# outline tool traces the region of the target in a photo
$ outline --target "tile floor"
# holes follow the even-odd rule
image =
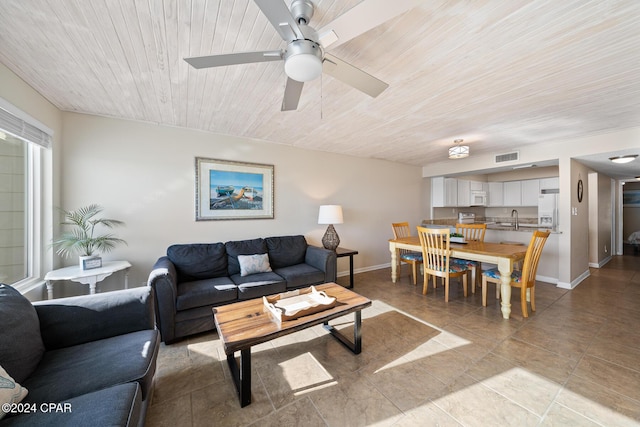
[[[513,291],[512,319],[502,320],[498,302],[490,298],[488,307],[482,307],[480,290],[464,299],[459,285],[453,285],[450,302],[445,304],[442,286],[424,296],[411,283],[405,266],[399,283],[391,283],[389,268],[356,275],[355,291],[371,298],[374,304],[363,312],[363,351],[357,357],[317,326],[253,348],[252,405],[240,408],[217,334],[212,331],[160,349],[153,399],[147,417],[147,426],[493,426],[640,426],[640,258],[636,256],[615,257],[603,269],[592,269],[590,277],[570,292],[539,281],[536,294],[537,311],[526,320],[521,315],[518,289]],[[349,329],[353,315],[331,322]],[[337,281],[346,285],[347,276]]]

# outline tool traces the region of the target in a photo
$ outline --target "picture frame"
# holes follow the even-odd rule
[[[623,190],[623,207],[633,207],[637,208],[640,207],[640,190]]]
[[[274,165],[272,165],[196,157],[195,166],[195,197],[196,221],[219,220],[257,219],[274,219]]]

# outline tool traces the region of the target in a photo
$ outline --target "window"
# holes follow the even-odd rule
[[[43,215],[41,205],[43,184],[41,163],[43,154],[50,145],[52,132],[46,127],[0,98],[0,282],[10,284],[22,291],[28,290],[30,286],[40,281],[43,251],[41,225]]]
[[[29,195],[28,190],[28,173],[29,143],[0,131],[0,282],[12,284],[27,278],[28,272],[27,253],[29,240],[28,235],[27,220]]]

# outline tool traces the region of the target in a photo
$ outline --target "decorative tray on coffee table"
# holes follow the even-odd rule
[[[324,291],[317,291],[315,287],[311,286],[310,288],[296,290],[287,292],[272,296],[266,296],[262,298],[265,306],[274,316],[277,320],[282,321],[291,320],[328,309],[334,307],[337,303],[337,298],[328,296]]]

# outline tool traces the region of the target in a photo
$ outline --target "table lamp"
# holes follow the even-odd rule
[[[319,211],[318,224],[328,224],[327,229],[322,239],[323,246],[327,249],[335,251],[338,246],[339,246],[340,240],[333,224],[343,224],[343,218],[342,207],[339,205],[321,205]]]

